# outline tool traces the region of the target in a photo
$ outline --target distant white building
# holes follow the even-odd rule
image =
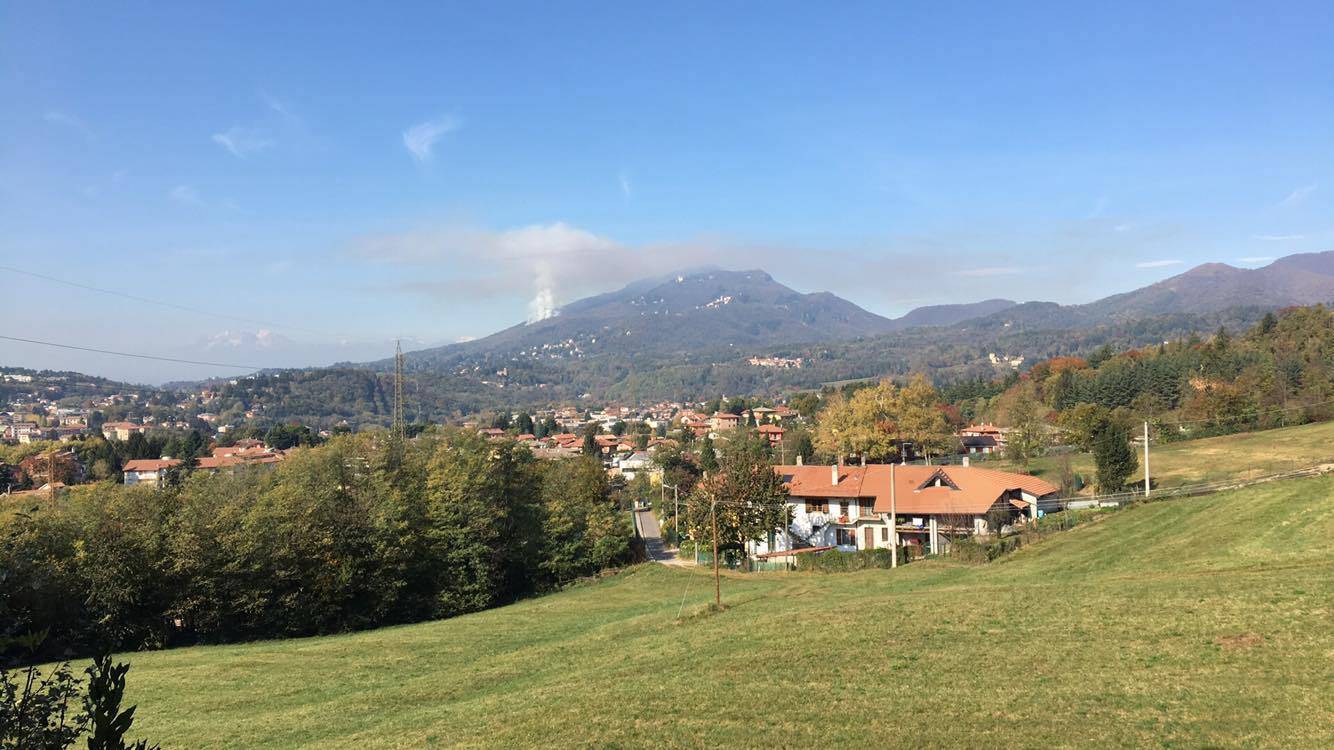
[[[616,465],[620,472],[626,479],[633,480],[641,472],[651,470],[653,465],[652,456],[646,451],[637,451],[616,460]]]
[[[168,471],[173,468],[179,466],[182,462],[176,459],[166,458],[162,459],[138,459],[127,461],[123,468],[124,485],[131,486],[143,484],[151,484],[157,487],[162,487]]]

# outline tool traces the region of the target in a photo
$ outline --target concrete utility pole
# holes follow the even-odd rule
[[[1143,426],[1144,456],[1144,493],[1147,499],[1150,494],[1150,473],[1149,432],[1149,427],[1147,421],[1144,421]]]
[[[897,517],[896,514],[896,498],[895,465],[890,463],[890,535],[892,556],[891,559],[891,568],[897,568],[898,546]]]
[[[662,493],[662,502],[665,502],[665,489],[669,488],[673,489],[675,509],[674,513],[675,535],[675,543],[679,549],[680,536],[679,509],[679,485],[667,485],[664,481],[660,486]]]

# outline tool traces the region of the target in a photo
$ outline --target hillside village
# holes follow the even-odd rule
[[[339,434],[339,428],[316,430],[289,423],[278,430],[220,419],[211,409],[219,394],[208,388],[178,394],[170,401],[136,391],[117,392],[86,399],[50,397],[39,388],[11,398],[0,413],[0,445],[27,446],[14,452],[21,457],[9,468],[0,462],[0,477],[7,476],[4,493],[47,492],[107,477],[90,470],[89,449],[101,440],[134,454],[123,454],[118,476],[127,486],[147,483],[161,487],[178,471],[214,472],[272,465],[303,444],[313,444]],[[740,406],[722,412],[727,400],[715,400],[712,411],[700,409],[710,403],[661,402],[641,407],[616,406],[599,409],[565,407],[497,416],[488,424],[464,419],[453,426],[495,440],[512,440],[542,459],[554,460],[592,454],[600,459],[609,474],[631,480],[645,471],[656,480],[660,474],[652,457],[662,447],[678,450],[697,441],[725,441],[734,434],[753,432],[769,445],[779,460],[810,458],[809,419],[787,404]],[[981,457],[1003,451],[1005,430],[994,425],[966,425],[957,430],[957,455]],[[62,380],[66,375],[0,373],[6,381],[16,384]],[[142,455],[150,437],[156,437],[157,455]],[[264,424],[262,412],[244,412],[244,419]]]

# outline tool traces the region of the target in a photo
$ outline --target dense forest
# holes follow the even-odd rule
[[[1127,443],[1147,424],[1153,440],[1169,441],[1323,421],[1334,417],[1334,313],[1320,305],[1268,313],[1238,336],[1221,327],[1207,338],[1193,334],[1177,340],[1118,352],[1107,344],[1086,357],[1062,356],[1039,361],[1023,373],[953,382],[937,388],[920,373],[907,380],[859,381],[823,390],[814,406],[805,395],[793,401],[817,419],[813,442],[817,461],[860,456],[874,460],[946,456],[959,451],[958,429],[968,423],[989,422],[1006,428],[1004,450],[1021,465],[1052,449],[1090,451],[1097,462],[1099,490],[1118,492],[1137,462]]]
[[[28,506],[8,505],[0,518],[0,639],[27,632],[46,632],[47,655],[328,633],[456,615],[493,606],[549,589],[634,559],[633,531],[618,493],[596,459],[538,462],[527,448],[460,433],[429,433],[410,440],[394,440],[376,430],[299,451],[271,470],[238,470],[235,475],[195,473],[179,485],[162,490],[105,483],[76,489],[57,501],[36,499]]]
[[[1036,401],[1048,420],[1081,436],[1085,426],[1104,413],[1125,420],[1148,421],[1165,440],[1280,426],[1329,419],[1334,411],[1334,312],[1319,305],[1270,313],[1237,336],[1222,327],[1206,338],[1197,335],[1118,353],[1110,346],[1102,346],[1087,357],[1059,357],[1039,362],[1023,374],[1000,380],[975,380],[952,383],[942,389],[943,398],[957,407],[963,419],[1013,422],[1016,406]]]

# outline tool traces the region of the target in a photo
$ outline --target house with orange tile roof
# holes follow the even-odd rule
[[[893,547],[891,529],[897,529],[899,544],[930,553],[945,552],[952,539],[987,533],[999,522],[1004,529],[1035,520],[1040,506],[1055,506],[1059,488],[1034,476],[969,466],[930,466],[924,465],[810,466],[800,464],[775,467],[789,493],[790,527],[776,530],[767,540],[751,544],[750,554],[764,554],[807,547],[827,546],[846,551]]]
[[[169,471],[181,465],[182,460],[166,458],[164,459],[138,459],[127,461],[122,468],[124,485],[131,486],[149,484],[162,488]]]
[[[109,422],[103,424],[101,430],[105,439],[110,440],[128,441],[131,435],[137,432],[141,433],[146,431],[145,427],[141,424],[137,424],[132,422]]]
[[[989,454],[1001,452],[1005,447],[1005,434],[1004,430],[991,424],[974,424],[960,429],[956,435],[965,454]]]
[[[718,412],[713,415],[709,419],[712,429],[716,431],[722,431],[734,429],[740,426],[741,422],[740,415],[723,412]]]

